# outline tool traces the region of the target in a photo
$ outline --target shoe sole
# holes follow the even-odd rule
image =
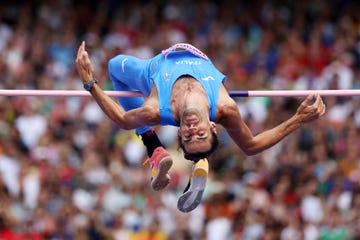
[[[157,191],[161,190],[167,186],[170,182],[170,177],[168,173],[168,172],[171,167],[173,163],[171,157],[166,157],[160,161],[158,166],[158,170],[156,174],[151,183],[151,186],[153,190]]]
[[[180,211],[183,212],[189,212],[195,209],[201,202],[202,196],[206,185],[207,177],[208,172],[204,169],[203,168],[199,168],[194,171],[191,182],[190,188],[184,193],[179,197],[177,206]]]

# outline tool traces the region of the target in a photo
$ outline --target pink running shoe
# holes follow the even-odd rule
[[[145,163],[149,162],[151,166],[152,171],[151,174],[151,186],[153,190],[158,191],[164,189],[170,182],[170,176],[168,172],[172,165],[173,161],[169,153],[162,147],[157,147],[154,151],[151,157]]]

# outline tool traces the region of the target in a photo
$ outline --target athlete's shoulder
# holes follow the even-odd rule
[[[217,108],[222,111],[223,110],[231,109],[236,108],[237,108],[237,104],[234,99],[230,96],[227,90],[224,86],[225,85],[221,84],[219,92],[218,104]]]

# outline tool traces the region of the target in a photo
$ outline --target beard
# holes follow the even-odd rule
[[[203,118],[203,115],[200,109],[193,107],[189,107],[191,108],[186,108],[183,112],[181,116],[181,121],[179,122],[183,125],[184,124],[192,124],[200,122]]]

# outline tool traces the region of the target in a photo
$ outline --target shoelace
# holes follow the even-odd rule
[[[150,158],[147,158],[142,164],[142,166],[145,166],[149,164],[150,168],[151,166]]]

